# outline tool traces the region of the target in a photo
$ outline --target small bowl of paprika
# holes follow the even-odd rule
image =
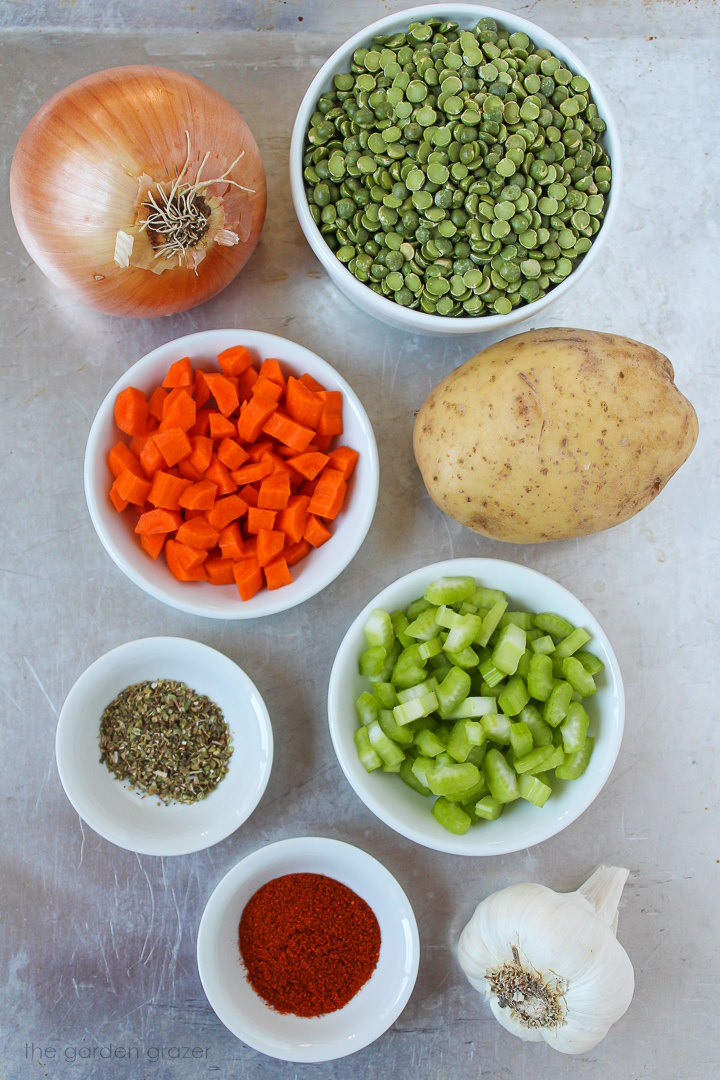
[[[356,1052],[382,1035],[401,1014],[412,992],[418,971],[420,937],[408,897],[388,870],[363,850],[330,838],[300,837],[272,843],[243,859],[219,883],[208,902],[199,927],[197,949],[199,973],[208,1000],[222,1023],[248,1046],[277,1059],[295,1062],[327,1062]]]

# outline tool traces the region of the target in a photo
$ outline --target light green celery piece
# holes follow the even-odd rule
[[[445,719],[473,719],[481,717],[488,713],[496,711],[496,700],[494,697],[476,696],[469,696],[464,699],[460,705],[445,717]]]
[[[405,755],[401,748],[384,733],[378,721],[373,721],[367,728],[370,744],[380,757],[385,765],[393,765],[398,764],[404,759]]]
[[[406,610],[407,617],[411,622],[419,616],[423,612],[436,606],[432,604],[423,597],[420,597],[411,603]]]
[[[532,735],[534,747],[553,745],[553,729],[543,720],[539,710],[534,704],[529,704],[522,711],[519,716],[519,720],[527,725]]]
[[[382,760],[372,745],[369,738],[367,727],[363,726],[358,728],[354,732],[354,740],[360,762],[366,771],[370,772],[382,767]]]
[[[355,706],[358,717],[363,725],[367,725],[378,719],[380,710],[380,705],[373,695],[366,691],[359,696],[355,703]]]
[[[473,577],[465,576],[457,576],[455,577],[442,577],[429,584],[425,590],[424,598],[434,605],[453,605],[469,599],[474,594],[476,587],[476,582]]]
[[[411,768],[416,780],[430,791],[427,782],[427,774],[434,764],[433,759],[421,755],[412,760]]]
[[[586,738],[589,722],[589,716],[581,704],[577,702],[570,702],[565,719],[560,726],[563,748],[567,754],[573,754],[581,750]]]
[[[470,601],[479,608],[491,609],[496,603],[504,603],[507,607],[507,596],[501,591],[480,586],[475,589]]]
[[[516,670],[516,674],[522,677],[526,681],[529,670],[530,660],[533,654],[526,648],[520,659]]]
[[[551,653],[555,650],[555,645],[553,639],[550,635],[543,635],[543,636],[531,639],[530,646],[534,653],[546,655]]]
[[[445,742],[432,731],[423,729],[414,734],[414,743],[421,756],[433,758],[442,753],[446,750]]]
[[[572,780],[576,779],[583,774],[591,758],[594,745],[594,739],[588,735],[582,747],[578,752],[569,756],[564,763],[556,767],[555,774],[558,779],[565,780]]]
[[[458,667],[453,666],[438,687],[436,694],[440,714],[443,719],[449,718],[451,713],[465,700],[469,693],[471,685],[471,679],[467,672]]]
[[[565,717],[569,705],[572,698],[573,688],[569,682],[563,681],[559,681],[554,687],[543,709],[543,719],[552,727],[557,727]]]
[[[450,630],[444,645],[445,651],[449,653],[460,653],[471,645],[482,628],[482,621],[478,615],[458,615],[458,620]]]
[[[478,614],[478,610],[476,606],[469,601],[463,601],[459,607],[459,611],[461,615],[472,614]]]
[[[553,747],[552,753],[542,765],[542,771],[549,771],[553,769],[556,769],[564,764],[566,760],[566,756],[563,749],[562,744]]]
[[[530,695],[522,678],[518,675],[513,675],[506,683],[497,699],[498,705],[506,716],[517,716],[530,700]]]
[[[551,613],[539,613],[534,616],[534,625],[545,633],[550,635],[554,638],[562,639],[572,633],[575,628],[572,623],[557,614]]]
[[[483,773],[479,773],[479,778],[476,784],[469,788],[455,795],[447,794],[444,796],[449,801],[463,803],[470,802],[474,805],[477,800],[488,791],[487,782]]]
[[[421,613],[410,623],[405,632],[407,636],[419,641],[427,641],[437,636],[438,630],[438,626],[435,617],[436,608],[431,607]]]
[[[438,700],[435,692],[431,692],[420,697],[416,697],[393,708],[393,716],[398,724],[404,725],[427,715],[437,709],[438,705]]]
[[[537,652],[531,656],[527,679],[527,686],[531,696],[535,699],[544,702],[549,698],[553,687],[552,661],[548,655]]]
[[[448,658],[454,666],[464,670],[473,668],[478,666],[479,662],[478,654],[471,647],[467,647],[459,652],[452,652],[445,647],[445,652]]]
[[[472,746],[466,760],[479,767],[481,766],[488,748],[488,744],[485,742],[479,746]]]
[[[477,767],[469,763],[454,763],[450,765],[436,764],[428,773],[428,785],[433,793],[440,796],[457,794],[466,791],[478,783],[480,774]]]
[[[507,716],[499,713],[490,713],[483,716],[481,720],[481,726],[486,738],[495,743],[501,745],[505,745],[509,744],[510,738],[511,722]]]
[[[394,665],[390,680],[397,689],[406,689],[424,681],[426,677],[426,672],[422,665],[407,658],[402,653]]]
[[[433,764],[437,764],[448,765],[455,764],[454,759],[446,752],[441,753],[443,754],[438,755]]]
[[[536,777],[526,773],[520,776],[518,782],[520,797],[539,807],[543,806],[552,792],[552,788],[540,780]]]
[[[371,681],[375,682],[379,681],[388,682],[391,678],[395,664],[402,651],[402,647],[400,641],[396,638],[390,648],[387,652],[385,665],[382,671],[376,676],[371,677]]]
[[[431,794],[430,789],[416,777],[412,767],[414,763],[411,759],[407,758],[400,764],[399,773],[401,779],[412,789],[422,795],[427,797]]]
[[[529,727],[523,721],[511,724],[510,733],[510,743],[516,758],[520,758],[531,752],[533,748],[533,737]]]
[[[395,689],[390,682],[375,682],[373,685],[373,694],[382,709],[391,709],[399,703],[398,695]]]
[[[427,641],[421,642],[417,648],[418,655],[421,661],[425,662],[442,653],[443,649],[443,643],[440,637],[438,636]]]
[[[477,643],[482,646],[487,646],[493,633],[497,628],[500,621],[507,607],[507,599],[497,599],[482,620],[482,627],[476,639]]]
[[[398,762],[394,762],[392,765],[384,764],[382,768],[383,768],[383,772],[390,773],[399,774],[402,763]]]
[[[588,673],[593,676],[604,670],[604,663],[596,656],[589,652],[581,650],[575,654],[576,658],[580,660]]]
[[[410,746],[413,742],[414,738],[414,733],[406,727],[402,727],[396,723],[391,709],[381,709],[378,720],[381,728],[386,735],[395,742],[404,747]]]
[[[502,680],[498,683],[492,686],[491,686],[483,679],[480,686],[480,692],[481,696],[487,696],[492,697],[496,700],[502,688],[503,683]]]
[[[525,755],[519,758],[514,761],[514,771],[519,774],[526,773],[535,773],[541,769],[546,769],[546,763],[551,759],[555,752],[556,748],[552,746],[545,746],[535,748]]]
[[[461,807],[443,798],[438,798],[433,805],[432,812],[436,820],[448,831],[457,835],[464,835],[470,827],[473,819]]]
[[[555,655],[563,659],[571,656],[590,640],[590,634],[582,628],[576,628],[566,637],[560,641],[555,650]]]
[[[595,693],[597,688],[593,677],[585,668],[580,660],[573,656],[566,658],[563,662],[563,671],[565,678],[575,690],[583,697],[589,696]]]
[[[461,719],[456,722],[451,731],[447,744],[447,752],[458,762],[465,762],[473,746],[480,746],[485,740],[485,735],[481,724],[475,721]]]
[[[462,620],[462,616],[450,606],[446,605],[442,605],[436,609],[435,616],[437,625],[449,630],[453,628],[456,624]]]
[[[530,629],[526,629],[526,637],[529,644],[535,640],[541,639],[544,636],[540,630],[533,624]]]
[[[504,673],[497,668],[490,658],[480,663],[479,667],[479,671],[484,681],[487,685],[491,689],[497,686],[505,677]]]
[[[429,662],[434,676],[441,683],[449,672],[452,666],[449,660],[443,652],[437,656],[431,658]]]
[[[364,628],[364,634],[369,646],[374,647],[381,647],[386,650],[390,649],[395,637],[395,632],[390,614],[382,609],[375,609],[371,613]]]
[[[515,675],[520,658],[525,651],[526,643],[525,630],[511,623],[502,629],[499,634],[493,650],[491,658],[495,667],[506,675]]]
[[[526,631],[529,631],[534,628],[533,615],[530,613],[519,611],[506,611],[503,615],[499,623],[500,629],[511,624],[517,625]]]
[[[555,680],[562,680],[564,676],[563,671],[563,667],[564,659],[557,657],[554,652],[551,657],[553,668],[553,676]]]
[[[484,796],[475,804],[475,813],[479,818],[490,821],[498,819],[502,812],[502,804],[497,801],[491,796]]]
[[[387,652],[385,648],[381,646],[372,646],[366,650],[360,655],[359,662],[359,671],[360,675],[370,678],[380,678],[386,666]]]
[[[492,796],[498,803],[507,803],[519,798],[519,791],[516,773],[512,767],[508,764],[501,752],[495,749],[490,749],[487,753],[483,762],[483,770]]]
[[[403,648],[412,643],[412,639],[404,633],[410,621],[404,611],[397,611],[392,613],[390,617],[396,637]]]
[[[399,690],[397,693],[398,702],[403,703],[432,692],[436,691],[438,684],[436,678],[432,676],[409,688]]]

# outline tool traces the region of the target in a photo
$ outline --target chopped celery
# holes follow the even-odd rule
[[[478,610],[477,606],[473,604],[469,601],[463,601],[460,605],[459,609],[459,613],[463,615],[468,614],[478,614]]]
[[[516,670],[516,674],[522,677],[526,681],[528,676],[530,661],[532,655],[530,651],[526,648],[519,660],[518,665]]]
[[[563,749],[568,754],[573,754],[581,750],[586,738],[589,722],[588,714],[580,703],[572,701],[568,707],[566,716],[560,727],[562,738]]]
[[[487,782],[483,773],[479,773],[479,779],[475,785],[454,795],[448,793],[444,796],[448,801],[462,804],[471,803],[474,809],[475,802],[488,791]]]
[[[514,675],[508,681],[503,688],[497,700],[500,707],[506,716],[515,716],[520,713],[530,700],[530,695],[526,686],[522,678],[518,675]]]
[[[545,767],[545,763],[550,760],[554,753],[556,748],[552,746],[546,746],[533,749],[527,754],[514,761],[514,770],[519,774],[530,772],[536,773],[540,769]]]
[[[411,687],[398,691],[396,704],[409,701],[417,697],[421,697],[436,690],[438,686],[437,680],[432,676],[422,682],[418,683]]]
[[[382,681],[387,683],[390,679],[396,662],[402,651],[402,647],[399,640],[395,639],[389,650],[387,650],[385,666],[377,676],[371,677],[372,682]]]
[[[437,636],[438,627],[435,618],[436,608],[432,607],[418,614],[417,618],[410,623],[405,632],[407,636],[417,640],[426,641]]]
[[[413,771],[413,761],[406,757],[400,765],[399,772],[400,778],[413,790],[426,797],[431,795],[430,789],[418,779]]]
[[[552,661],[548,655],[537,652],[531,656],[527,680],[527,685],[531,696],[537,700],[544,702],[549,698],[553,687]]]
[[[571,685],[582,697],[587,697],[595,693],[597,689],[593,677],[585,668],[581,661],[572,656],[563,660],[563,673],[566,679]]]
[[[580,660],[588,673],[593,676],[604,670],[604,663],[596,656],[589,652],[581,650],[575,654],[576,658]]]
[[[423,597],[421,597],[411,603],[406,610],[407,617],[411,622],[419,616],[423,612],[436,606],[432,604]]]
[[[556,745],[553,749],[551,754],[543,763],[542,767],[543,771],[549,771],[564,765],[566,758],[562,745]]]
[[[549,654],[553,652],[555,648],[555,645],[553,639],[550,635],[544,635],[542,637],[531,639],[531,648],[533,652],[540,654]]]
[[[476,696],[468,696],[453,710],[444,717],[446,719],[473,719],[479,717],[496,710],[496,701],[494,697]]]
[[[426,675],[424,667],[416,663],[409,662],[401,655],[395,664],[391,676],[391,681],[395,687],[400,689],[409,688],[418,683],[424,681]]]
[[[481,720],[482,729],[486,738],[500,745],[507,745],[510,741],[511,722],[507,716],[499,713],[491,713],[483,716]]]
[[[380,757],[384,764],[392,766],[399,763],[404,759],[405,755],[401,748],[389,738],[383,731],[378,721],[373,721],[367,728],[370,744]]]
[[[424,757],[433,758],[446,750],[446,745],[434,732],[427,730],[421,730],[416,734],[414,739],[416,747]]]
[[[525,650],[526,642],[525,631],[514,624],[510,624],[502,629],[499,634],[492,653],[492,661],[495,667],[506,675],[512,675],[516,672],[519,660]]]
[[[395,762],[391,765],[385,763],[382,768],[382,771],[386,773],[394,773],[396,774],[400,772],[401,762]]]
[[[415,778],[424,786],[430,791],[427,781],[427,774],[434,764],[433,759],[422,755],[417,757],[412,761],[411,768]]]
[[[594,739],[588,735],[581,749],[567,758],[564,763],[556,767],[555,775],[558,779],[565,780],[572,780],[576,779],[583,774],[590,760],[594,745]]]
[[[481,724],[474,721],[461,719],[457,721],[451,731],[447,744],[447,752],[458,762],[465,762],[473,746],[480,746],[485,740],[485,734]]]
[[[445,647],[446,654],[453,666],[458,667],[464,670],[473,668],[478,666],[479,662],[479,655],[469,646],[458,652],[452,652]]]
[[[453,834],[460,835],[466,834],[472,822],[472,818],[459,806],[441,797],[437,799],[433,805],[432,812],[437,821],[446,829]]]
[[[395,689],[390,682],[375,682],[373,686],[373,694],[382,709],[390,709],[397,705],[399,701],[398,695]]]
[[[450,765],[439,764],[435,763],[432,769],[428,773],[428,785],[433,793],[437,795],[455,795],[467,791],[478,783],[480,774],[477,767],[469,763],[454,763]]]
[[[480,686],[480,692],[481,696],[491,697],[496,700],[502,688],[502,681],[492,686],[483,680]]]
[[[447,653],[460,653],[471,645],[482,628],[482,620],[476,615],[457,616],[457,621],[451,629],[443,647]]]
[[[363,652],[359,659],[359,673],[371,679],[381,677],[386,665],[387,653],[386,649],[381,646],[372,646]]]
[[[572,623],[557,614],[551,613],[541,613],[534,616],[534,625],[545,633],[550,635],[554,638],[564,638],[571,634],[575,628]]]
[[[469,599],[475,593],[476,583],[474,577],[464,576],[443,577],[429,584],[425,590],[424,598],[434,605],[453,605]]]
[[[422,642],[417,647],[417,653],[420,661],[426,661],[442,653],[443,649],[442,639],[438,636]]]
[[[459,667],[452,667],[443,681],[439,684],[436,693],[440,715],[444,719],[449,717],[453,710],[457,708],[468,695],[471,687],[471,680],[469,675]]]
[[[398,725],[395,720],[391,709],[381,709],[378,720],[379,724],[383,731],[388,737],[401,746],[406,747],[412,745],[414,736],[412,731],[405,727]]]
[[[499,625],[501,629],[508,625],[513,624],[518,626],[527,631],[534,628],[533,615],[530,613],[518,611],[506,611],[500,620]]]
[[[438,701],[435,693],[431,692],[415,698],[394,707],[393,714],[395,719],[398,724],[403,725],[426,716],[437,709],[438,705]]]
[[[371,612],[364,629],[364,634],[369,646],[374,647],[381,647],[387,651],[395,639],[395,632],[390,614],[380,609],[376,609]]]
[[[491,659],[487,659],[479,665],[479,671],[488,687],[493,688],[497,686],[504,679],[504,673],[497,668]]]
[[[487,742],[479,746],[472,746],[466,760],[479,767],[481,766],[488,748]]]
[[[485,820],[496,820],[502,814],[502,804],[497,801],[491,796],[485,796],[478,801],[475,806],[475,812],[478,817]]]
[[[490,609],[497,603],[505,603],[507,607],[507,598],[506,594],[499,590],[478,586],[475,590],[470,601],[478,607]]]
[[[510,744],[517,759],[522,757],[531,752],[533,748],[533,737],[529,727],[523,721],[511,724],[510,733]]]
[[[358,717],[363,725],[367,725],[378,719],[380,710],[380,705],[370,692],[364,691],[356,701],[355,706]]]
[[[412,640],[406,636],[405,631],[410,621],[405,613],[401,611],[397,611],[392,613],[390,617],[395,634],[398,640],[403,647],[411,644]]]
[[[573,689],[569,682],[562,681],[558,681],[554,687],[543,709],[543,719],[552,727],[557,727],[565,717],[569,705],[572,697]]]
[[[462,620],[462,616],[451,607],[442,604],[435,612],[435,618],[437,625],[449,630],[453,628],[456,624]]]
[[[590,640],[590,635],[582,628],[576,628],[566,637],[560,641],[555,650],[555,655],[563,659],[571,656]]]
[[[527,725],[531,732],[534,746],[545,746],[553,744],[553,729],[543,720],[539,710],[534,704],[529,704],[522,711],[519,716],[519,720]]]
[[[519,797],[519,791],[516,773],[498,749],[491,749],[487,753],[483,762],[483,769],[492,797],[499,803],[511,802]]]
[[[366,771],[370,772],[382,767],[382,761],[378,754],[371,744],[366,726],[361,726],[354,731],[354,739],[359,759]]]
[[[528,801],[532,804],[538,807],[542,807],[552,793],[552,788],[536,777],[526,773],[520,776],[518,782],[520,797]]]
[[[498,599],[490,608],[486,615],[482,618],[482,627],[477,639],[477,643],[483,646],[487,646],[492,635],[497,628],[501,618],[507,608],[507,600],[503,599]]]

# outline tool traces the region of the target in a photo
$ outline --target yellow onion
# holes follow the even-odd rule
[[[241,270],[258,242],[266,210],[266,179],[258,147],[244,119],[221,95],[190,75],[154,66],[133,66],[106,70],[81,79],[58,93],[39,110],[22,134],[13,159],[10,177],[11,208],[19,235],[31,257],[50,280],[89,305],[109,313],[136,317],[172,314],[196,306],[221,291]]]

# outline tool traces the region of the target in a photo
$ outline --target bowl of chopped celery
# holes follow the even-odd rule
[[[464,558],[424,566],[395,581],[369,601],[351,625],[339,647],[330,676],[328,706],[330,732],[338,761],[358,797],[385,823],[409,839],[433,849],[464,855],[496,855],[527,848],[559,833],[587,809],[605,785],[619,752],[624,724],[624,689],[617,660],[605,632],[581,601],[557,582],[527,567],[496,559]]]

